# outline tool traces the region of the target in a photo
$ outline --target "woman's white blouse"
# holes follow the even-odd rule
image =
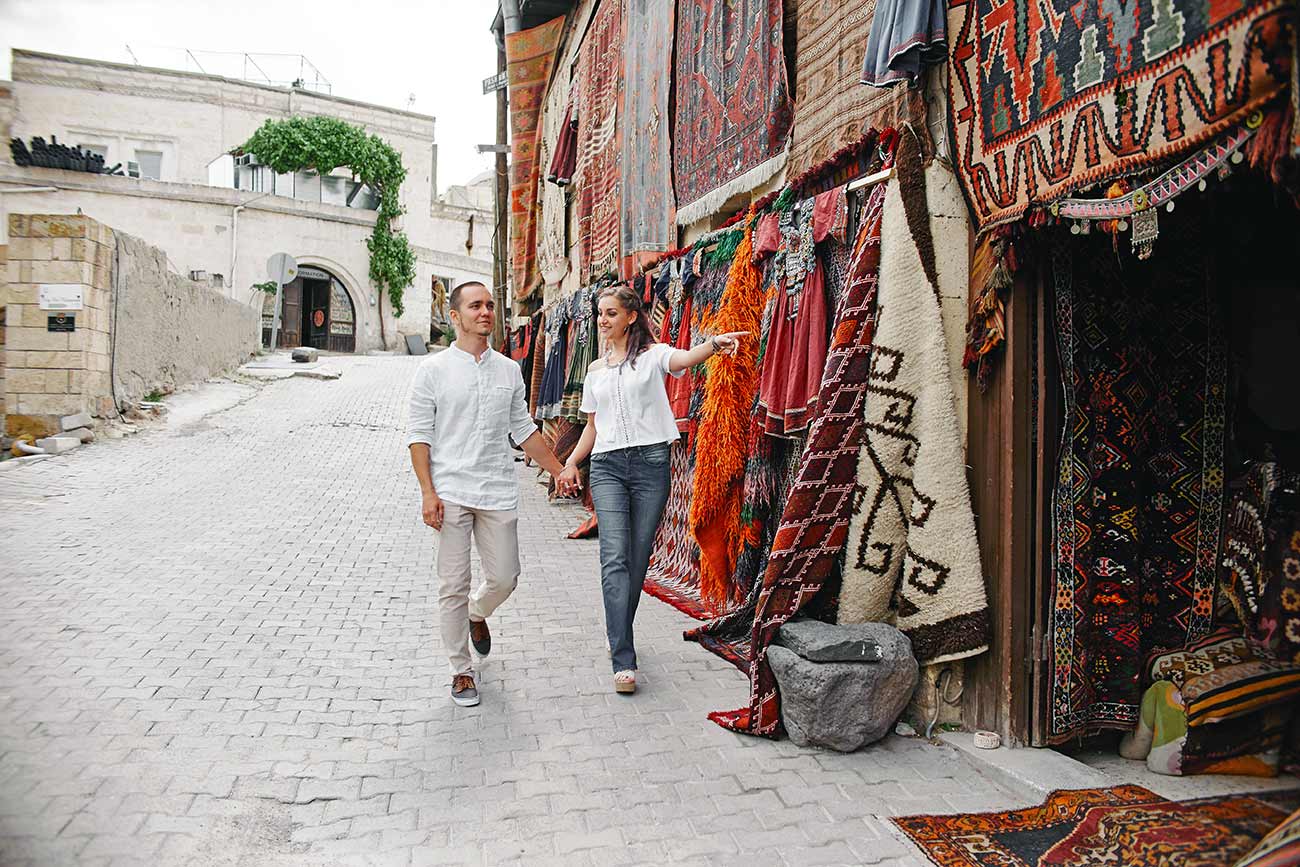
[[[600,453],[631,447],[665,443],[678,439],[679,433],[667,394],[664,377],[669,373],[669,361],[675,349],[666,343],[655,343],[635,359],[635,367],[630,361],[611,367],[601,358],[589,370],[584,383],[581,412],[594,413],[597,433],[593,453]],[[683,376],[683,370],[670,374],[676,377]]]

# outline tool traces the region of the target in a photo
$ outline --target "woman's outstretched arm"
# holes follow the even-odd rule
[[[740,339],[747,336],[749,332],[732,332],[715,336],[688,350],[675,350],[669,358],[669,372],[674,373],[702,363],[716,353],[727,355],[734,355],[738,348]]]

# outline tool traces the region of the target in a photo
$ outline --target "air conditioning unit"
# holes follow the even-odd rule
[[[141,178],[141,173],[139,163],[132,161],[128,161],[127,166],[127,173],[129,177],[136,178]]]
[[[237,167],[252,167],[261,165],[254,154],[242,154],[234,157],[234,165]]]
[[[189,277],[192,281],[201,282],[206,282],[208,279],[208,273],[204,270],[191,270],[189,273]]]

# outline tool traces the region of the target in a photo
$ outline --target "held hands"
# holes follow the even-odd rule
[[[422,519],[425,524],[440,531],[443,525],[444,513],[444,504],[440,497],[433,492],[422,495]]]
[[[575,496],[581,491],[582,487],[580,475],[576,466],[566,465],[562,473],[557,477],[556,482],[558,492],[563,496]]]
[[[718,335],[711,338],[715,351],[719,354],[733,356],[738,351],[740,343],[740,339],[748,336],[750,332],[732,332]]]

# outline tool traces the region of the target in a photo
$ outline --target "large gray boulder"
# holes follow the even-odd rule
[[[883,624],[861,624],[845,627],[822,624],[833,630],[847,630],[838,641],[828,641],[830,633],[815,627],[823,639],[809,645],[806,634],[791,641],[813,653],[823,653],[840,642],[850,648],[859,641],[880,647],[879,662],[818,662],[803,658],[793,650],[778,643],[768,648],[767,657],[781,693],[783,722],[792,741],[798,745],[822,747],[848,753],[881,739],[890,731],[908,703],[918,680],[919,670],[908,639],[894,627]],[[783,627],[777,641],[784,640],[787,627]],[[796,627],[795,635],[806,628]]]

